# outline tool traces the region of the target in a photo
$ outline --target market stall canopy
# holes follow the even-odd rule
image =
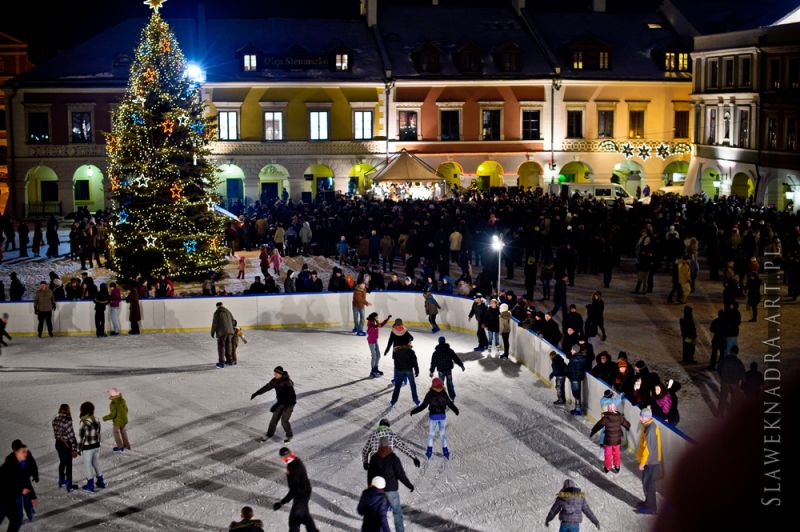
[[[411,153],[403,149],[388,160],[380,164],[374,169],[364,176],[375,182],[423,182],[442,181],[446,178],[440,174],[433,168],[418,157]]]

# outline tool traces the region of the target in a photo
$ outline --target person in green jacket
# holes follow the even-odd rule
[[[128,422],[128,408],[125,400],[117,388],[111,388],[108,392],[110,401],[109,414],[103,417],[104,421],[113,421],[113,434],[116,444],[112,450],[115,452],[122,452],[125,450],[131,450],[126,429]]]

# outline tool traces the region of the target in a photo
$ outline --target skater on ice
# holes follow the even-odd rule
[[[241,510],[240,514],[241,520],[231,522],[228,532],[264,532],[264,526],[262,521],[254,518],[254,510],[249,506],[244,506]]]
[[[395,532],[404,532],[403,516],[399,493],[399,483],[403,483],[412,493],[415,488],[406,475],[400,459],[393,452],[388,438],[381,438],[378,451],[371,457],[368,469],[368,481],[370,485],[375,477],[381,477],[385,479],[385,494],[393,513],[395,526]]]
[[[427,393],[422,403],[420,404],[410,412],[410,416],[420,412],[427,408],[429,409],[429,426],[428,443],[425,455],[429,459],[432,457],[435,434],[438,427],[443,456],[448,459],[450,455],[446,435],[446,411],[448,407],[457,415],[459,415],[459,410],[444,390],[444,384],[440,378],[434,378],[430,389]]]
[[[417,393],[415,378],[419,377],[419,369],[416,355],[410,344],[405,345],[395,346],[392,356],[394,360],[394,380],[393,378],[394,389],[391,400],[390,406],[393,407],[397,402],[401,388],[405,382],[408,382],[414,403],[419,406],[419,401]]]
[[[586,499],[586,494],[580,490],[573,480],[568,479],[564,481],[563,486],[549,512],[545,521],[545,527],[548,527],[550,522],[558,515],[561,522],[559,532],[579,532],[581,523],[584,515],[599,529],[600,528],[599,521],[593,513]]]
[[[436,319],[438,312],[442,308],[430,292],[423,293],[425,313],[428,317],[429,322],[432,328],[431,332],[436,334],[440,329],[437,324]]]
[[[486,334],[486,322],[488,310],[484,301],[481,293],[476,293],[468,318],[470,319],[475,318],[477,323],[477,332],[478,346],[473,350],[477,352],[483,352],[489,345],[489,344]]]
[[[604,472],[607,473],[613,469],[614,473],[619,473],[621,464],[620,459],[620,446],[625,437],[623,429],[630,430],[630,424],[625,418],[623,414],[617,411],[616,403],[612,402],[607,405],[607,411],[602,414],[601,418],[593,427],[590,432],[590,438],[603,427],[604,431],[602,443],[604,451]]]
[[[272,438],[274,434],[279,420],[281,423],[286,435],[284,443],[291,441],[293,434],[289,420],[293,411],[296,401],[296,396],[293,382],[289,376],[288,372],[284,370],[281,366],[274,367],[274,376],[267,384],[252,394],[250,400],[270,390],[275,389],[277,402],[271,407],[272,417],[269,423],[266,434],[260,441],[265,442]]]
[[[357,513],[363,517],[361,532],[391,532],[388,522],[387,516],[388,506],[388,500],[385,493],[386,481],[382,476],[376,476],[371,481],[369,487],[362,492],[357,508]]]
[[[31,503],[34,507],[38,502],[30,480],[30,475],[26,468],[28,456],[28,450],[26,446],[20,445],[7,456],[0,468],[0,525],[8,517],[9,523],[7,530],[11,532],[17,532],[22,524],[23,514],[23,497],[27,496],[31,497]]]
[[[380,356],[380,352],[378,344],[379,330],[381,328],[391,319],[391,315],[381,322],[378,318],[378,313],[372,312],[367,318],[367,342],[371,355],[371,370],[370,377],[376,377],[384,375],[379,369]]]
[[[29,521],[33,521],[33,517],[35,512],[34,508],[37,503],[37,497],[33,487],[33,483],[39,483],[39,472],[38,465],[32,453],[22,441],[18,439],[12,442],[12,453],[15,454],[22,449],[27,449],[27,456],[24,460],[19,461],[19,465],[22,469],[24,478],[30,487],[30,492],[22,495],[22,508]]]
[[[83,457],[85,476],[88,482],[81,488],[86,491],[94,492],[96,486],[100,488],[105,488],[106,486],[99,462],[99,456],[101,437],[101,426],[100,422],[94,415],[95,408],[92,402],[84,402],[80,408],[80,422],[78,451]]]
[[[555,379],[555,387],[557,397],[553,404],[556,405],[562,405],[566,404],[565,395],[565,382],[568,372],[567,373],[568,367],[563,357],[557,351],[551,351],[549,355],[551,362],[551,372],[547,380]]]
[[[113,434],[116,445],[112,450],[115,452],[122,452],[127,450],[131,450],[126,428],[128,423],[128,406],[120,391],[116,388],[110,388],[108,392],[110,402],[109,407],[109,414],[103,417],[103,421],[112,421],[113,427]]]
[[[316,532],[317,529],[308,507],[312,491],[312,487],[308,477],[306,468],[302,461],[287,447],[282,447],[279,451],[279,455],[286,466],[286,474],[289,491],[280,501],[273,504],[273,510],[277,511],[285,504],[292,502],[292,506],[289,514],[289,532],[299,532],[301,524],[305,526],[307,532]]]
[[[398,318],[394,321],[387,345],[384,351],[384,356],[386,356],[391,348],[398,348],[398,347],[410,345],[413,340],[413,337],[405,327],[403,323],[403,320]]]
[[[55,447],[58,454],[59,461],[58,468],[58,487],[65,487],[68,493],[73,489],[72,477],[72,462],[78,455],[78,443],[74,431],[74,427],[70,408],[68,404],[62,404],[59,409],[57,416],[53,419],[52,424],[55,441]]]
[[[640,411],[640,419],[642,426],[637,454],[639,469],[642,473],[642,482],[645,499],[636,505],[636,512],[646,514],[653,514],[657,513],[656,488],[656,483],[661,472],[662,450],[661,438],[659,426],[655,423],[650,408],[645,408]]]
[[[438,338],[438,343],[432,356],[430,370],[430,377],[433,378],[434,372],[438,370],[438,377],[446,382],[448,393],[451,400],[455,400],[456,396],[453,381],[452,371],[457,364],[465,372],[465,367],[463,363],[455,352],[446,341],[446,338],[443,336]]]
[[[227,365],[233,365],[233,360],[231,356],[232,340],[234,333],[234,324],[235,320],[231,312],[224,306],[222,302],[217,302],[211,325],[211,337],[217,339],[218,361],[215,366],[219,369],[223,369]]]
[[[420,461],[416,456],[416,454],[407,442],[402,438],[391,430],[391,425],[388,419],[383,418],[379,422],[377,430],[371,433],[362,450],[362,460],[364,469],[368,470],[370,459],[372,455],[378,451],[381,439],[388,438],[389,446],[401,452],[411,458],[416,467],[420,467]]]

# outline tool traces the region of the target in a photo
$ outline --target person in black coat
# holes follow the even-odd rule
[[[384,478],[380,476],[376,476],[371,480],[370,487],[362,492],[357,508],[358,514],[363,516],[361,532],[391,532],[387,519],[388,501],[384,491],[386,486],[386,482]]]
[[[582,383],[585,377],[586,365],[586,356],[584,352],[580,351],[578,346],[574,345],[569,356],[569,361],[567,367],[567,375],[570,381],[572,394],[576,404],[575,408],[570,413],[577,416],[583,415],[582,407]]]
[[[24,495],[31,497],[31,504],[35,505],[37,501],[35,493],[30,482],[31,474],[27,468],[28,450],[26,446],[22,445],[9,454],[0,468],[0,524],[6,518],[10,519],[8,530],[14,532],[18,531],[22,523],[22,503]]]
[[[16,272],[11,272],[10,274],[9,297],[10,301],[21,301],[25,291],[25,287],[18,278]]]
[[[592,369],[591,374],[602,381],[609,386],[613,386],[618,370],[618,365],[611,361],[611,356],[605,351],[603,351],[596,356],[597,365]]]
[[[271,407],[272,417],[269,424],[266,436],[261,439],[262,443],[267,441],[274,435],[279,419],[286,434],[285,443],[291,441],[293,434],[289,420],[296,402],[296,395],[294,389],[293,383],[288,374],[281,366],[277,366],[274,370],[274,377],[264,386],[251,395],[251,400],[260,395],[270,390],[275,389],[277,402]]]
[[[597,335],[598,331],[602,332],[602,341],[606,341],[607,337],[604,325],[604,301],[603,303],[601,292],[595,291],[592,297],[592,301],[586,305],[587,311],[587,316],[584,329],[585,337],[591,338]]]
[[[438,343],[432,356],[430,370],[430,377],[433,378],[434,371],[438,371],[438,376],[446,382],[448,393],[451,399],[454,400],[456,396],[453,383],[452,372],[454,365],[458,365],[465,372],[465,366],[453,349],[447,344],[444,335],[438,339]]]
[[[38,465],[31,451],[28,450],[26,459],[19,462],[26,480],[30,486],[30,493],[23,495],[22,500],[22,506],[29,521],[32,521],[35,512],[34,508],[37,498],[32,483],[39,483],[39,474]],[[15,453],[22,449],[28,447],[18,439],[12,442],[12,451]]]
[[[581,338],[580,334],[571,326],[566,328],[564,336],[562,340],[561,348],[562,352],[569,353],[573,345],[577,345]]]
[[[393,452],[388,438],[381,438],[378,451],[371,457],[368,469],[368,484],[372,482],[376,477],[382,477],[385,481],[385,494],[393,513],[395,530],[404,530],[403,517],[399,494],[399,483],[403,483],[412,493],[415,488],[406,475],[400,459]]]
[[[286,472],[289,491],[285,497],[280,501],[273,504],[273,510],[277,511],[288,502],[293,501],[289,516],[289,531],[299,531],[301,525],[305,525],[307,531],[314,532],[318,530],[309,511],[308,505],[312,491],[311,485],[303,462],[287,448],[283,447],[279,451],[279,455],[287,467]]]
[[[584,321],[582,316],[577,311],[576,305],[570,304],[568,312],[562,321],[563,331],[566,333],[569,328],[572,328],[578,335],[583,336],[584,332]]]
[[[555,351],[551,351],[549,355],[551,362],[551,373],[547,380],[556,379],[556,386],[557,400],[552,404],[557,405],[561,405],[566,404],[565,397],[565,391],[564,387],[567,374],[567,365],[565,362],[563,357]]]
[[[751,309],[751,317],[750,322],[757,322],[758,308],[761,298],[761,289],[762,281],[757,271],[751,271],[747,276],[746,280],[747,300],[747,307]]]
[[[413,337],[405,327],[404,327],[402,319],[395,319],[395,320],[390,333],[388,342],[384,352],[385,357],[389,351],[393,346],[396,350],[398,347],[410,345],[413,341]]]
[[[402,385],[407,381],[410,387],[414,403],[419,406],[419,401],[416,388],[415,378],[419,376],[419,369],[416,355],[410,345],[405,345],[401,346],[396,346],[393,353],[394,365],[395,365],[393,382],[394,386],[394,390],[392,396],[390,406],[394,406],[397,401]]]
[[[666,388],[671,397],[672,405],[670,410],[666,418],[667,422],[674,426],[677,426],[680,420],[680,416],[678,408],[678,400],[677,393],[682,388],[681,384],[676,381],[669,379],[667,382]]]
[[[694,321],[692,307],[687,305],[684,309],[684,313],[682,318],[680,318],[680,328],[682,339],[682,364],[695,364],[694,355],[696,346],[697,336],[696,326]]]
[[[550,313],[555,316],[560,309],[562,313],[562,319],[566,319],[567,309],[567,276],[563,275],[558,277],[556,281],[553,296],[554,306]]]
[[[718,357],[724,356],[726,347],[726,325],[724,319],[724,310],[719,310],[716,318],[712,322],[710,326],[710,331],[712,334],[711,347],[711,351],[708,370],[713,371],[717,370]]]
[[[449,450],[446,435],[446,411],[448,407],[457,415],[459,415],[459,410],[445,392],[443,382],[438,378],[433,378],[431,389],[427,392],[423,402],[410,412],[410,416],[420,412],[427,408],[429,409],[429,427],[428,444],[426,452],[427,459],[430,459],[432,455],[435,432],[438,426],[441,445],[444,457],[449,459]]]
[[[238,521],[231,522],[228,532],[264,532],[263,526],[264,526],[262,521],[254,518],[254,513],[252,507],[246,506],[242,508],[240,515],[242,520],[237,522]]]
[[[560,329],[557,323],[553,318],[551,312],[544,313],[544,322],[541,328],[540,336],[552,346],[556,347],[561,339],[561,334]]]
[[[477,293],[476,295],[468,317],[470,319],[475,318],[477,322],[477,331],[478,345],[473,351],[482,352],[487,348],[489,344],[486,332],[486,321],[488,312],[488,308],[484,302],[481,294]]]

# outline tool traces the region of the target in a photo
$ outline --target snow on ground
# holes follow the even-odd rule
[[[22,529],[32,532],[58,530],[223,530],[244,505],[251,505],[269,530],[286,530],[288,507],[274,513],[270,506],[288,491],[277,452],[284,436],[280,426],[273,441],[260,444],[275,393],[249,400],[250,394],[264,384],[278,363],[292,374],[299,400],[291,421],[296,435],[290,446],[306,463],[314,489],[311,510],[321,530],[360,530],[355,508],[366,479],[360,456],[362,445],[381,417],[388,416],[397,432],[406,437],[422,456],[427,434],[427,415],[408,416],[413,405],[408,387],[404,387],[397,405],[389,411],[391,359],[382,358],[383,379],[368,379],[369,355],[365,340],[338,329],[250,330],[237,367],[215,370],[215,341],[205,333],[164,334],[113,337],[69,336],[50,339],[16,338],[0,359],[0,442],[8,446],[17,437],[28,443],[39,463],[41,482],[36,486],[40,499],[36,520]],[[524,367],[471,352],[475,338],[459,333],[445,333],[466,364],[466,372],[456,371],[455,382],[461,416],[449,415],[447,431],[452,457],[445,462],[437,440],[434,458],[417,470],[403,454],[399,455],[416,490],[401,489],[408,530],[513,531],[544,530],[543,521],[564,479],[571,476],[588,494],[588,501],[604,527],[634,532],[646,529],[654,518],[636,515],[632,509],[641,496],[641,486],[631,455],[624,455],[621,474],[602,473],[601,448],[588,438],[589,426],[551,404],[555,394]],[[82,401],[93,400],[101,417],[108,412],[107,388],[119,386],[129,405],[132,452],[112,454],[111,423],[103,423],[103,445],[100,458],[109,487],[96,493],[66,493],[56,487],[57,460],[50,425],[60,403],[69,402],[75,414]],[[412,330],[421,368],[420,395],[430,386],[427,370],[436,337],[425,330]],[[83,476],[80,456],[74,463],[75,479]]]

